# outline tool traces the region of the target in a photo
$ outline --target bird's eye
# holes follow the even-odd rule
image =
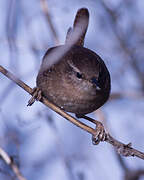
[[[99,86],[98,80],[94,77],[92,79],[91,77],[91,82],[97,86]]]
[[[81,75],[78,71],[76,74],[77,78],[81,79],[82,77],[82,73]]]

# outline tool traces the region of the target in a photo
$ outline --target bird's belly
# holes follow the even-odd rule
[[[50,91],[44,94],[47,98],[48,99],[56,105],[62,109],[68,112],[71,112],[77,114],[86,114],[92,112],[97,109],[101,106],[101,103],[98,103],[103,101],[99,101],[99,97],[94,96],[90,98],[88,98],[85,96],[82,97],[79,93],[75,92],[72,97],[72,94],[69,95],[65,93],[65,94],[61,95],[59,91],[57,92],[50,92]]]

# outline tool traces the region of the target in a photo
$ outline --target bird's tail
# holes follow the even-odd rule
[[[85,35],[87,31],[89,20],[89,13],[87,8],[82,8],[78,10],[76,15],[75,18],[73,26],[73,28],[69,28],[67,33],[66,40],[66,44],[70,44],[75,40],[74,44],[81,46],[85,45],[84,44],[84,41]]]

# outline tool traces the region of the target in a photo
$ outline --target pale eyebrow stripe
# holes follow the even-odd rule
[[[72,62],[68,61],[68,63],[72,69],[73,69],[77,72],[81,72]]]

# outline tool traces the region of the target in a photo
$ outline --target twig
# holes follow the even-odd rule
[[[124,156],[135,156],[140,158],[144,160],[144,153],[141,152],[133,148],[132,148],[130,143],[128,144],[127,145],[120,142],[115,139],[108,133],[107,132],[105,141],[109,143],[115,147],[118,153]],[[41,102],[59,114],[72,123],[82,129],[93,135],[95,135],[95,129],[94,129],[83,123],[74,118],[70,115],[65,112],[61,109],[53,104],[54,103],[49,102],[49,100],[44,97],[42,97],[40,101]],[[0,72],[13,81],[19,86],[32,95],[32,88],[31,88],[26,84],[24,82],[17,78],[11,73],[1,66],[0,67]]]
[[[0,156],[8,166],[10,166],[12,170],[15,174],[18,179],[21,180],[26,180],[22,175],[19,170],[19,168],[17,166],[12,160],[6,152],[1,148],[0,149]]]
[[[59,39],[57,33],[55,29],[52,21],[50,16],[48,8],[48,4],[47,4],[46,0],[40,0],[41,6],[42,9],[44,13],[46,18],[51,30],[53,36],[55,41],[55,45],[58,45],[59,43]]]

